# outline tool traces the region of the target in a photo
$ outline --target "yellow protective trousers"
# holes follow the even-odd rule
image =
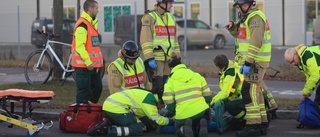
[[[245,81],[243,82],[242,91],[242,95],[246,110],[246,114],[245,119],[247,120],[246,123],[248,125],[266,123],[268,122],[267,117],[266,109],[262,90],[262,86],[263,82],[262,80],[264,75],[265,75],[266,69],[261,67],[259,67],[255,74],[254,73],[254,71],[250,71],[250,75],[245,77],[248,77],[253,77],[258,78],[253,81],[248,82],[247,80],[249,79],[245,78]],[[258,75],[258,77],[254,76],[254,75]],[[253,68],[252,65],[251,68]]]

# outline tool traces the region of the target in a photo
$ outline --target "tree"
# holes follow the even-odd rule
[[[53,19],[54,27],[54,34],[60,36],[62,35],[63,16],[63,0],[53,0],[53,11],[54,15]],[[54,63],[53,74],[53,80],[61,80],[62,76],[62,72],[63,72],[58,62],[54,59],[53,65]],[[54,44],[54,46],[53,47],[55,52],[60,60],[63,60],[63,54],[62,45]],[[54,40],[57,41],[61,41],[61,38],[59,37],[54,37]]]

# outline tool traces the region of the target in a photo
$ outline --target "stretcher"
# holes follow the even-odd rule
[[[32,119],[31,116],[33,109],[31,103],[35,102],[36,103],[46,103],[51,101],[51,100],[54,96],[54,92],[52,91],[36,91],[32,90],[12,89],[8,89],[6,90],[0,90],[0,101],[1,105],[0,114],[0,122],[5,122],[7,123],[9,128],[13,128],[13,125],[19,126],[28,130],[27,135],[28,137],[32,137],[40,132],[41,129],[45,129],[47,130],[52,127],[53,123],[51,120],[43,121],[42,122],[38,121]],[[14,103],[15,103],[18,102],[22,103],[22,112],[21,114],[15,113],[15,107]],[[10,111],[6,108],[10,105]],[[27,105],[29,109],[27,113]]]

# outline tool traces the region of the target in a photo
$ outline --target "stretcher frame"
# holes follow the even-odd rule
[[[9,89],[7,90],[0,90],[0,101],[1,105],[0,112],[0,120],[5,122],[9,124],[7,128],[12,128],[14,124],[15,125],[20,127],[25,128],[28,130],[27,135],[29,137],[33,137],[40,132],[41,129],[46,129],[46,130],[50,129],[53,125],[53,122],[50,120],[39,122],[32,119],[31,116],[33,109],[31,103],[35,102],[38,103],[43,103],[50,102],[50,101],[54,95],[53,91],[35,91],[16,89]],[[16,114],[14,108],[15,110],[15,106],[14,103],[17,102],[21,102],[22,104],[22,114]],[[11,111],[7,110],[8,104],[7,105],[8,101],[10,104],[10,110]],[[29,108],[27,113],[27,103]]]

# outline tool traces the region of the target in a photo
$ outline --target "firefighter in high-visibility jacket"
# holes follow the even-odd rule
[[[139,122],[138,118],[146,116],[153,120],[153,121],[159,125],[167,125],[173,123],[173,119],[171,118],[160,116],[158,112],[158,101],[155,97],[151,92],[144,89],[135,88],[131,88],[120,92],[117,92],[111,95],[104,101],[102,109],[110,120],[111,123],[106,122],[102,122],[93,127],[92,129],[88,130],[87,134],[91,136],[101,134],[105,134],[109,137],[124,136],[142,136],[143,132],[144,125]]]
[[[244,63],[240,69],[240,73],[245,75],[245,80],[242,87],[242,95],[244,103],[246,107],[246,126],[243,130],[237,131],[236,136],[251,136],[266,135],[267,133],[268,122],[266,108],[262,91],[263,81],[262,81],[270,62],[271,56],[271,37],[269,25],[265,15],[262,11],[258,9],[255,0],[234,0],[235,4],[234,5],[237,9],[240,14],[240,25],[238,28],[233,21],[228,24],[224,26],[231,31],[237,30],[237,41],[239,48],[247,48],[247,50],[243,50],[246,54]]]
[[[216,108],[219,108],[224,107],[234,118],[232,121],[233,123],[229,125],[234,129],[239,129],[244,127],[245,120],[244,118],[246,113],[245,106],[243,102],[241,92],[242,86],[244,79],[244,77],[239,71],[240,68],[236,61],[231,60],[227,60],[229,59],[223,54],[218,54],[214,59],[214,63],[217,68],[219,71],[219,76],[220,74],[219,81],[220,91],[214,96],[210,104],[210,106],[216,105],[215,103],[219,101],[224,102],[222,103],[216,103],[221,105],[224,104],[224,106],[218,107]],[[219,115],[216,112],[215,116]],[[222,111],[221,116],[223,113]]]
[[[108,86],[110,93],[111,94],[122,91],[122,90],[135,87],[144,88],[148,90],[151,90],[151,85],[149,81],[145,72],[144,61],[140,58],[140,54],[138,46],[135,42],[134,42],[130,40],[126,42],[125,42],[120,50],[119,50],[117,59],[111,63],[109,65],[107,69],[108,77]]]
[[[180,58],[173,57],[169,63],[169,67],[172,68],[171,73],[164,87],[163,101],[166,105],[167,110],[174,115],[175,121],[176,134],[180,137],[189,136],[193,136],[206,137],[208,133],[207,124],[210,116],[209,111],[209,104],[212,99],[212,93],[204,77],[198,73],[194,72],[186,67],[186,65],[182,64]]]
[[[246,57],[246,56],[248,52],[249,45],[245,45],[241,44],[241,46],[238,45],[244,41],[242,40],[241,39],[241,35],[243,40],[245,38],[242,36],[245,30],[245,28],[243,28],[243,23],[241,27],[240,28],[241,23],[240,25],[241,20],[237,20],[237,21],[233,23],[235,28],[229,29],[230,34],[234,36],[236,38],[235,43],[235,59],[233,60],[237,61],[240,66],[244,65]],[[262,81],[262,88],[263,94],[265,98],[267,104],[266,108],[270,115],[272,119],[276,119],[277,118],[276,111],[278,108],[278,106],[271,92],[267,87],[264,81]],[[231,24],[229,23],[226,25],[230,26]],[[242,32],[241,29],[240,29],[242,26]],[[228,28],[227,26],[226,28]]]
[[[100,97],[102,90],[102,84],[101,73],[103,65],[103,57],[100,48],[100,41],[98,37],[98,20],[96,16],[98,12],[98,2],[94,1],[85,1],[84,6],[84,10],[81,15],[81,16],[77,21],[75,25],[74,32],[74,37],[72,43],[71,54],[72,57],[71,64],[75,71],[76,75],[76,79],[75,79],[77,87],[76,101],[77,103],[84,102],[88,102],[97,103]]]
[[[303,89],[302,90],[302,95],[305,99],[306,98],[310,97],[315,90],[316,92],[316,96],[315,94],[314,102],[320,106],[320,72],[320,46],[313,46],[309,47],[304,45],[305,44],[301,44],[293,48],[289,48],[285,51],[284,55],[284,59],[289,63],[295,66],[296,66],[305,74],[306,78],[306,82]]]
[[[175,34],[176,30],[175,25],[175,20],[174,16],[169,12],[172,7],[172,2],[175,0],[156,0],[157,3],[155,9],[147,13],[141,18],[142,24],[140,36],[140,41],[145,60],[145,65],[147,73],[152,81],[152,86],[154,94],[158,94],[161,97],[163,93],[163,86],[170,73],[170,70],[168,66],[168,62],[170,59],[171,54],[175,54],[180,57],[180,50]]]

